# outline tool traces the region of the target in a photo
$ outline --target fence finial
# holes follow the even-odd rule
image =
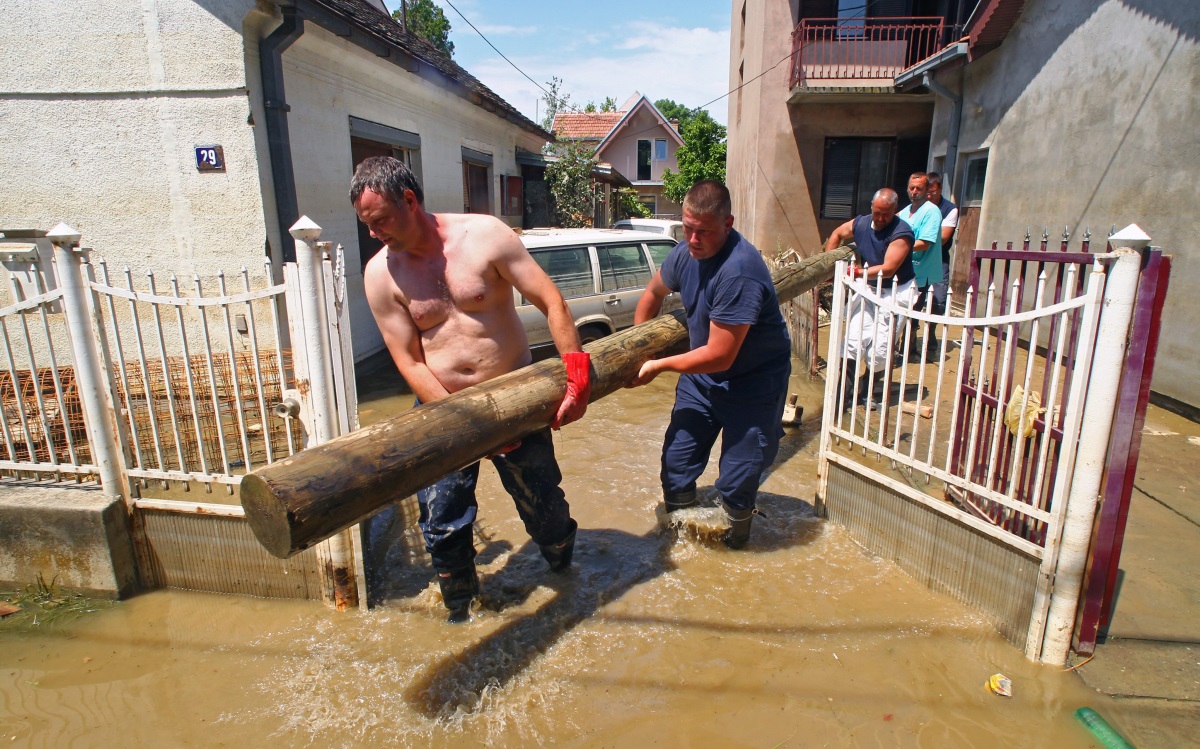
[[[308,243],[313,243],[321,236],[322,228],[305,215],[300,217],[300,219],[289,229],[289,233],[296,239]]]
[[[1049,235],[1048,234],[1048,227],[1044,226],[1042,234],[1042,242],[1044,243],[1048,242]]]
[[[1027,226],[1024,238],[1024,240],[1027,244],[1031,239],[1031,232],[1030,227]]]
[[[1090,226],[1087,226],[1083,235],[1081,239],[1085,242],[1089,242],[1091,237]]]
[[[46,234],[46,238],[50,240],[55,245],[69,249],[77,246],[81,237],[81,233],[64,223],[65,222],[61,222]]]
[[[1069,225],[1066,225],[1063,232],[1062,239],[1065,242],[1069,240],[1070,236],[1070,229]]]

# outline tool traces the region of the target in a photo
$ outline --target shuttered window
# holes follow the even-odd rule
[[[877,190],[890,185],[895,154],[895,139],[827,138],[825,145],[824,174],[822,184],[821,218],[847,220],[870,212],[871,198]]]

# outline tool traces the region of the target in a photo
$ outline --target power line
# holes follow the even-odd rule
[[[548,101],[556,103],[557,107],[565,107],[576,114],[581,114],[591,119],[603,122],[600,118],[567,104],[567,97],[557,98],[507,57],[449,0],[444,0],[485,42],[511,66],[546,95]],[[781,59],[752,78],[743,82],[733,89],[703,104],[688,110],[690,116],[694,116],[716,102],[726,98],[774,70],[780,64],[792,58],[811,43],[805,43],[801,47],[794,49]],[[862,16],[839,18],[839,21],[866,20],[866,11],[884,0],[872,0],[861,6],[857,6],[848,10],[862,10]],[[655,125],[627,135],[636,135],[658,129],[659,125]]]

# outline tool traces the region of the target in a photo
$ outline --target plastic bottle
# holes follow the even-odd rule
[[[1108,749],[1136,749],[1133,745],[1123,737],[1094,710],[1090,708],[1085,707],[1077,710],[1074,715]]]

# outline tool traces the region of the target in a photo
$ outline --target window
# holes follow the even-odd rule
[[[531,252],[532,257],[554,282],[565,298],[569,299],[595,293],[588,248],[584,247],[575,247],[540,251],[535,250]],[[523,299],[523,303],[528,303]]]
[[[421,181],[420,146],[421,140],[418,134],[351,116],[349,122],[352,162],[352,168],[356,168],[366,158],[374,156],[391,156],[405,163]],[[356,220],[360,261],[360,268],[365,268],[367,263],[382,247],[382,243],[371,236],[365,224]]]
[[[602,292],[608,292],[633,288],[643,288],[651,280],[650,268],[639,243],[631,245],[614,245],[597,247],[597,253],[601,274]]]
[[[963,206],[981,206],[984,188],[988,158],[986,154],[976,155],[968,158],[964,171],[964,177],[961,202]]]
[[[464,212],[492,214],[490,169],[492,162],[492,155],[462,147],[464,196]]]
[[[655,144],[654,159],[658,161],[665,161],[668,156],[667,139],[656,139]]]
[[[651,141],[647,139],[640,139],[637,143],[637,180],[642,181],[648,181],[652,179],[651,160]]]
[[[671,243],[665,243],[656,242],[646,244],[649,250],[656,267],[660,267],[676,244]]]
[[[523,179],[519,176],[506,175],[501,177],[501,216],[523,216]]]
[[[821,218],[844,220],[869,213],[871,198],[878,189],[889,186],[892,181],[892,167],[895,157],[895,139],[829,138],[825,144],[825,157],[821,204]]]
[[[639,195],[638,201],[649,210],[652,216],[657,213],[656,196],[652,194],[647,195]]]

